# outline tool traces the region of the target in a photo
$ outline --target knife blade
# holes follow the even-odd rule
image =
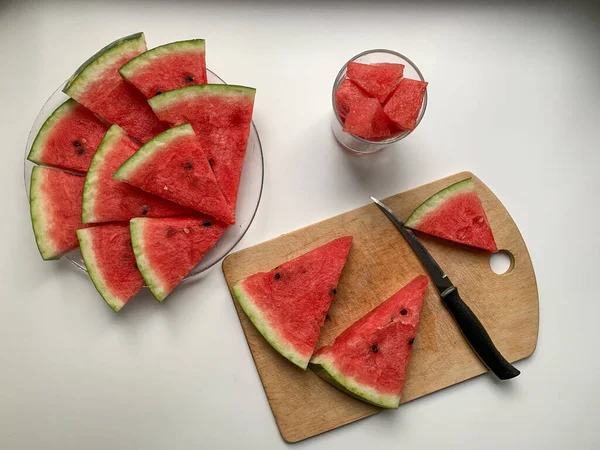
[[[439,265],[411,230],[405,227],[403,221],[387,206],[372,196],[372,200],[395,226],[408,243],[428,273],[440,296],[442,301],[454,318],[469,344],[484,364],[501,380],[511,379],[519,375],[520,371],[507,361],[498,350],[491,338],[477,317],[460,296],[457,289]]]

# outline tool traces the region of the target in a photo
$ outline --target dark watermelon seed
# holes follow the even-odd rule
[[[156,93],[156,95],[159,95],[163,93],[163,91],[159,90],[157,90]]]
[[[331,294],[334,295],[338,292],[337,291],[336,288],[332,288],[330,291]]]
[[[74,141],[73,144],[75,147],[80,147],[82,145],[81,142],[77,141]]]
[[[203,221],[203,226],[208,227],[206,226],[210,226],[213,224],[209,221],[205,221],[204,223]]]
[[[129,241],[129,246],[132,247],[132,243],[133,242]]]
[[[194,80],[194,79],[191,75],[187,75],[186,77],[186,81],[189,82],[193,82]]]
[[[137,263],[134,263],[134,266],[137,270],[138,268],[138,267]]]
[[[168,227],[166,230],[166,236],[169,237],[173,236],[176,232],[176,229],[172,227]]]
[[[371,350],[374,352],[372,353],[376,353],[378,352],[378,348],[376,344],[373,344],[371,348]]]
[[[183,166],[185,170],[191,170],[193,167],[192,163],[188,161],[186,162],[185,162]]]
[[[275,280],[279,280],[281,277],[280,273],[276,273],[274,276]]]
[[[326,313],[325,319],[328,320],[330,318],[328,313],[327,315]]]
[[[407,314],[407,310],[406,309],[402,309],[400,312],[401,315],[405,315]]]
[[[77,155],[81,155],[85,153],[85,149],[82,147],[78,147],[76,151]]]
[[[414,343],[414,338],[410,338],[412,339],[409,339],[408,344],[411,345]]]
[[[149,210],[148,206],[144,205],[142,207],[142,215],[147,215],[149,211]]]
[[[210,167],[213,167],[213,160],[211,159],[209,159],[209,163]]]

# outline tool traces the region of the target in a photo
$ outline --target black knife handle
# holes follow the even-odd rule
[[[456,287],[445,294],[442,298],[443,302],[453,316],[470,345],[485,365],[501,380],[505,380],[513,378],[519,375],[520,371],[507,361],[498,350],[485,329],[477,317],[469,307],[461,298]]]

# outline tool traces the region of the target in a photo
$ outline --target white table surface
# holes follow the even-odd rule
[[[369,202],[368,195],[384,197],[462,170],[471,170],[489,185],[511,212],[528,245],[536,271],[540,301],[540,337],[535,355],[517,365],[523,375],[501,386],[486,375],[402,406],[397,412],[367,419],[301,443],[294,448],[332,449],[395,448],[507,449],[590,449],[599,445],[600,389],[598,266],[600,134],[600,7],[570,2],[563,7],[470,2],[422,4],[351,2],[256,2],[251,6],[228,1],[205,4],[193,2],[0,2],[1,91],[0,130],[4,163],[0,167],[3,215],[0,225],[2,235],[0,325],[0,449],[286,449],[277,430],[218,265],[199,282],[185,285],[161,305],[146,294],[135,298],[119,315],[113,313],[96,293],[88,278],[66,262],[42,262],[34,243],[23,183],[23,153],[31,123],[48,96],[84,59],[115,38],[143,29],[151,46],[183,38],[206,37],[209,67],[228,81],[258,88],[254,118],[262,139],[266,161],[265,190],[256,220],[238,250]],[[367,160],[350,157],[337,147],[329,130],[331,83],[344,61],[367,48],[394,48],[413,59],[430,83],[428,109],[420,128],[397,149]]]

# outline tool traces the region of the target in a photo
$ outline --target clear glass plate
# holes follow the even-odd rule
[[[214,247],[209,251],[195,268],[187,275],[186,279],[197,277],[225,257],[239,242],[245,234],[253,221],[259,205],[263,188],[264,174],[264,162],[261,143],[257,129],[253,121],[250,132],[240,184],[236,210],[236,224],[229,227]],[[50,114],[68,98],[62,91],[64,82],[52,95],[44,105],[35,120],[29,135],[25,151],[24,162],[24,177],[26,193],[29,200],[30,181],[32,169],[35,165],[26,159],[34,140],[39,130]],[[64,256],[81,270],[87,271],[79,249],[75,249]],[[212,84],[227,84],[219,77],[207,68],[208,82]]]

